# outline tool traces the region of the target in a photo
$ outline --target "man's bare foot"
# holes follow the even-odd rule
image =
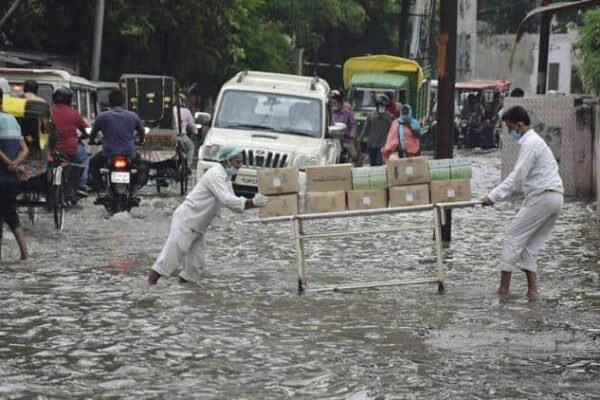
[[[539,294],[537,290],[528,290],[526,294],[527,298],[528,298],[529,302],[536,302],[538,299],[539,301]]]
[[[504,288],[499,288],[496,290],[496,294],[504,298],[508,297],[509,293],[509,290]]]
[[[182,277],[179,278],[179,283],[184,284],[190,282]]]
[[[152,270],[148,275],[147,280],[149,285],[153,285],[157,283],[157,282],[161,276],[161,275],[156,272],[157,271]]]
[[[21,255],[20,260],[22,261],[27,260],[28,256],[27,254],[23,254],[25,255]]]

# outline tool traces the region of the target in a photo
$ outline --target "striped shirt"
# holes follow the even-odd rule
[[[0,151],[11,160],[13,160],[18,156],[20,149],[20,143],[22,139],[21,129],[17,121],[12,115],[0,111]],[[15,172],[9,171],[6,165],[2,162],[0,162],[0,182],[17,182],[17,176]]]

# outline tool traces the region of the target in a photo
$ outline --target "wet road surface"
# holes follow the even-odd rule
[[[5,227],[0,278],[0,399],[128,399],[183,398],[263,399],[294,398],[317,399],[463,399],[600,398],[600,227],[585,201],[570,199],[539,259],[541,300],[533,304],[526,302],[524,274],[514,273],[511,298],[502,303],[494,294],[499,274],[496,269],[503,228],[517,210],[518,203],[503,203],[492,208],[454,211],[453,240],[446,252],[446,295],[439,296],[435,285],[404,286],[339,293],[309,293],[297,296],[295,262],[289,224],[251,225],[242,222],[257,216],[256,210],[240,215],[225,211],[207,236],[207,264],[200,285],[180,285],[176,278],[164,279],[150,289],[144,280],[166,237],[172,212],[182,199],[177,196],[150,196],[152,189],[134,212],[106,219],[102,207],[89,205],[68,211],[64,232],[55,232],[50,215],[42,215],[33,227],[21,216],[27,231],[31,260],[17,263],[17,246]],[[434,275],[435,264],[431,231],[425,230],[408,234],[359,236],[309,243],[306,247],[309,288],[341,283]],[[473,197],[484,195],[499,181],[500,153],[463,153],[458,155],[474,161]],[[395,217],[369,217],[308,224],[306,229],[344,230],[408,222],[408,214]],[[412,223],[431,226],[430,213],[413,215]]]

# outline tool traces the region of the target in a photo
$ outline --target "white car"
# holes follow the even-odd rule
[[[250,71],[244,71],[237,74],[222,87],[217,100],[214,119],[203,113],[204,119],[212,120],[203,144],[199,149],[197,169],[198,180],[205,171],[216,163],[217,154],[221,146],[230,145],[244,147],[243,165],[238,174],[234,185],[237,193],[255,193],[257,186],[257,170],[261,168],[296,167],[302,170],[309,166],[333,164],[338,162],[341,151],[340,139],[346,134],[345,124],[331,124],[328,96],[330,89],[326,81],[317,77],[311,77]]]

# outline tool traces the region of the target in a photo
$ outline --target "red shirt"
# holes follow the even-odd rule
[[[56,133],[56,150],[69,156],[75,156],[78,146],[76,129],[78,129],[82,132],[85,132],[87,125],[80,114],[75,109],[68,105],[62,104],[57,104],[51,107],[51,114]]]

